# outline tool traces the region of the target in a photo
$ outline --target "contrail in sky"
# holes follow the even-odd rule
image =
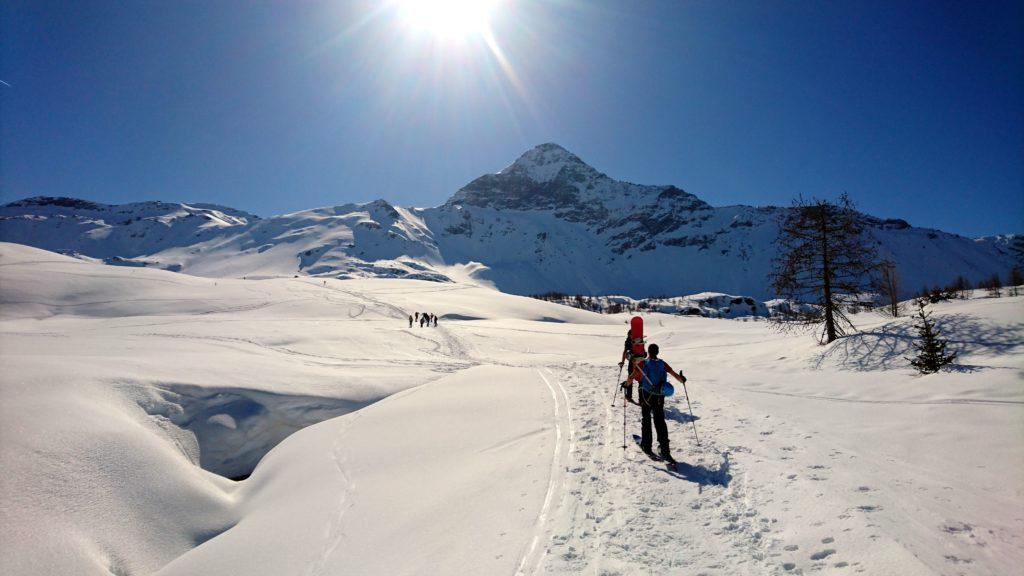
[[[1,83],[9,87],[13,87],[11,84],[3,80],[0,80],[0,84]]]

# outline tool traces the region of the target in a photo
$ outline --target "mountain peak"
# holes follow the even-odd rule
[[[577,156],[558,144],[549,142],[534,147],[521,155],[514,163],[502,170],[497,174],[524,176],[538,183],[543,183],[552,181],[567,167],[596,176],[601,174],[585,163]]]

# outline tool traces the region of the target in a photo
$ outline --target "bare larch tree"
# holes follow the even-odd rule
[[[1024,273],[1019,266],[1013,266],[1009,273],[1008,280],[1008,284],[1010,287],[1010,296],[1018,296],[1020,291],[1020,287],[1024,282]]]
[[[877,268],[877,256],[873,245],[868,243],[863,233],[863,218],[855,209],[849,197],[844,193],[837,201],[796,199],[780,221],[780,230],[776,241],[778,252],[769,278],[773,289],[779,296],[791,300],[818,304],[814,312],[795,317],[783,317],[777,320],[777,326],[805,325],[824,323],[819,342],[829,343],[846,334],[846,327],[854,328],[844,311],[849,304],[858,301],[860,295],[869,289],[871,284],[871,272]]]
[[[902,310],[902,305],[899,299],[899,277],[895,263],[890,260],[885,260],[878,266],[874,278],[875,288],[878,292],[884,306],[883,307],[886,313],[893,317],[899,317]]]

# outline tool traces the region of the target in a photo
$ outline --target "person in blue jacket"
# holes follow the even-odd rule
[[[675,462],[671,455],[667,427],[664,414],[664,404],[665,398],[662,388],[667,382],[667,375],[672,375],[678,382],[685,383],[686,378],[671,368],[665,361],[658,358],[659,348],[657,344],[649,344],[648,349],[648,358],[644,361],[639,361],[630,376],[629,382],[639,382],[639,402],[642,414],[640,448],[650,456],[653,456],[652,448],[651,427],[652,417],[659,445],[659,455],[668,462]]]

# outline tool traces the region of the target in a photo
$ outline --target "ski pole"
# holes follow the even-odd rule
[[[623,369],[623,365],[619,363],[619,368],[612,397],[611,406],[615,407],[615,391],[619,388],[622,369]]]
[[[626,442],[626,405],[627,401],[625,393],[623,395],[623,446],[624,454],[627,447]]]
[[[685,379],[681,381],[684,389],[684,395],[686,399],[691,418],[691,423],[693,426],[693,430],[696,442],[699,447],[700,443],[696,430],[695,421],[689,399],[687,390],[686,388]]]
[[[681,380],[684,390],[684,395],[686,398],[687,403],[689,412],[691,417],[691,424],[693,425],[693,429],[696,442],[699,447],[701,445],[696,431],[695,420],[692,412],[692,408],[689,401],[688,392],[685,385],[685,380]],[[654,387],[649,378],[647,378],[646,374],[643,374],[644,378],[653,391]]]

